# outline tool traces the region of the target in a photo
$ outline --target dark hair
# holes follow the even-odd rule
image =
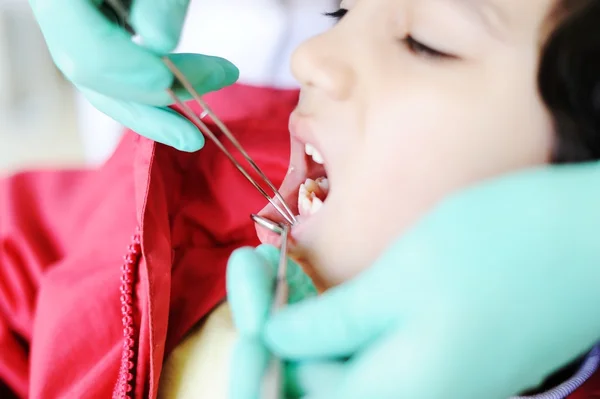
[[[553,117],[556,139],[551,158],[552,163],[568,163],[589,161],[600,159],[600,0],[559,0],[559,4],[552,14],[555,26],[548,38],[542,51],[538,77],[538,84],[541,96]]]

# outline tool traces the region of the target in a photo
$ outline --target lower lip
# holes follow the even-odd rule
[[[308,218],[304,218],[304,220],[299,220],[292,228],[291,233],[291,237],[295,239],[295,240],[303,238],[302,237],[303,233],[306,229],[308,227],[306,226],[310,224],[310,217]]]
[[[289,123],[289,127],[291,138],[302,144],[302,152],[304,144],[308,141],[304,139],[310,137],[310,129],[307,117],[295,111],[290,116]],[[290,234],[293,243],[297,238],[301,238],[309,228],[312,217],[300,216],[296,215],[297,222],[292,226]],[[280,236],[276,233],[260,227],[256,230],[262,243],[279,247],[281,241]],[[264,216],[269,217],[269,214],[258,213]],[[292,198],[297,198],[297,191],[294,191],[296,196]],[[316,178],[313,175],[308,177]]]
[[[294,246],[298,243],[301,243],[307,232],[312,230],[311,226],[315,217],[318,217],[318,213],[314,215],[306,216],[296,215],[296,222],[291,226],[290,233],[291,245]],[[257,233],[259,238],[262,243],[278,247],[281,245],[281,238],[280,234],[257,225]],[[319,213],[323,212],[327,207],[327,203],[324,203],[322,208],[319,211]]]
[[[267,244],[279,248],[281,245],[281,235],[277,233],[270,230],[265,230],[260,227],[257,231],[260,240],[262,244]],[[302,233],[305,229],[303,223],[297,222],[292,228],[289,237],[291,244],[292,249],[298,237],[302,237]]]
[[[291,136],[296,139],[305,144],[309,141],[311,135],[311,131],[308,123],[307,122],[308,118],[302,114],[295,110],[290,116],[288,126]]]

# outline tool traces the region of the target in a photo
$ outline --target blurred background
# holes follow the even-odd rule
[[[91,166],[99,165],[111,154],[123,130],[118,124],[94,109],[64,80],[50,58],[43,39],[26,0],[0,0],[0,175],[28,168]],[[337,9],[338,0],[192,0],[178,52],[199,52],[228,58],[240,67],[242,83],[288,88],[297,86],[289,72],[289,58],[294,48],[305,39],[326,29],[333,22],[321,14]]]
[[[78,133],[73,91],[53,65],[26,0],[0,0],[0,173],[12,171],[21,167],[55,165],[66,166],[83,163],[83,151]]]

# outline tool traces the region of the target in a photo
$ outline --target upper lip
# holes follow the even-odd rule
[[[302,113],[296,110],[291,115],[289,121],[289,128],[291,136],[295,138],[305,144],[308,143],[314,144],[314,138],[312,132],[304,126],[298,126],[301,124],[305,124],[311,118],[306,114]]]
[[[291,114],[289,122],[289,129],[291,136],[303,144],[310,144],[322,155],[324,155],[319,142],[314,134],[314,131],[308,126],[307,126],[311,118],[308,114],[303,113],[297,110]]]

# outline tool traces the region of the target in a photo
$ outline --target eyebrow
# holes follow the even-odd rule
[[[495,1],[491,0],[450,0],[454,3],[463,7],[468,11],[476,16],[484,26],[492,35],[497,37],[508,24],[508,17],[505,10],[501,9]]]

